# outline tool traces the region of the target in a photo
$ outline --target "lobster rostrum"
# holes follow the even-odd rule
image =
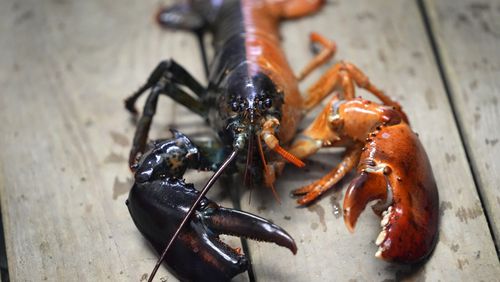
[[[302,205],[309,204],[330,188],[359,163],[358,176],[350,185],[344,204],[346,225],[352,229],[359,215],[369,201],[380,199],[375,211],[384,216],[378,256],[385,259],[406,262],[415,262],[427,256],[434,247],[437,227],[437,191],[428,160],[420,143],[408,125],[406,116],[399,105],[375,87],[359,69],[346,61],[335,64],[301,96],[297,84],[319,66],[327,62],[335,53],[336,45],[315,32],[311,34],[310,41],[319,51],[297,76],[293,73],[280,46],[279,25],[281,20],[309,15],[319,10],[325,1],[235,0],[216,1],[194,0],[160,10],[157,16],[158,22],[164,27],[192,31],[199,40],[208,83],[206,88],[173,60],[162,61],[154,70],[145,84],[125,101],[126,108],[134,114],[136,101],[145,91],[150,90],[137,126],[128,163],[135,174],[135,182],[128,199],[129,210],[136,225],[158,252],[165,249],[150,279],[163,259],[174,274],[184,280],[213,279],[217,281],[227,280],[246,269],[247,261],[243,254],[218,241],[218,234],[230,234],[276,243],[296,252],[295,242],[284,230],[259,217],[236,210],[221,208],[204,196],[220,175],[242,172],[247,185],[263,184],[275,192],[274,183],[287,161],[300,167],[305,164],[301,161],[326,146],[342,146],[347,148],[345,158],[334,171],[315,183],[294,191],[294,195],[304,195],[298,202]],[[160,95],[166,95],[205,119],[219,136],[210,142],[192,141],[180,132],[173,131],[173,138],[147,144],[148,134]],[[215,171],[214,175],[200,192],[182,179],[186,169]],[[335,91],[339,91],[307,130],[297,135],[297,128],[304,115]],[[382,104],[354,98],[354,85],[365,89],[378,98]],[[203,38],[206,32],[212,33],[215,54],[213,60],[207,61]],[[394,147],[406,147],[405,154],[400,154]]]

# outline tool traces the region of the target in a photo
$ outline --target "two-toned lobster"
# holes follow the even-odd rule
[[[276,243],[296,252],[295,242],[284,230],[262,218],[237,210],[222,208],[202,195],[182,178],[187,169],[210,170],[216,172],[205,188],[210,187],[222,172],[227,175],[240,172],[247,182],[260,183],[275,192],[274,182],[288,161],[298,166],[305,165],[302,161],[323,147],[346,147],[345,157],[337,167],[320,180],[294,191],[300,205],[307,205],[331,188],[351,170],[357,166],[358,176],[350,183],[344,202],[344,217],[346,225],[352,230],[359,215],[370,201],[380,200],[372,209],[381,216],[382,231],[376,241],[379,246],[376,256],[385,260],[409,263],[420,261],[428,256],[434,247],[437,235],[438,213],[438,193],[428,158],[416,134],[410,129],[407,118],[400,106],[372,84],[364,74],[351,63],[341,62],[334,65],[301,96],[298,83],[334,55],[336,48],[334,43],[315,33],[310,36],[311,43],[319,49],[314,57],[297,76],[292,71],[280,46],[279,24],[281,20],[305,16],[320,10],[324,1],[241,0],[211,1],[197,0],[160,10],[157,18],[161,26],[192,31],[198,35],[209,85],[205,87],[173,60],[162,61],[142,87],[126,100],[126,108],[137,114],[134,104],[141,94],[150,89],[134,138],[129,160],[130,165],[135,174],[135,182],[127,201],[130,212],[137,227],[159,252],[165,249],[170,238],[178,236],[165,257],[166,264],[175,275],[184,280],[228,280],[247,269],[248,261],[244,255],[218,240],[218,234],[232,234]],[[160,95],[166,95],[205,119],[218,135],[217,139],[207,143],[197,142],[174,130],[172,139],[156,141],[147,146],[147,137]],[[324,109],[306,130],[297,135],[298,125],[306,113],[320,104],[326,97],[331,97]],[[215,57],[207,63],[202,37],[207,32],[212,33]],[[355,86],[365,89],[379,99],[382,104],[355,97]]]

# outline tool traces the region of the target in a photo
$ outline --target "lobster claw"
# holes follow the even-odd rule
[[[361,156],[361,162],[358,168],[358,175],[349,185],[344,201],[344,219],[346,225],[352,232],[359,216],[369,202],[375,200],[380,200],[373,207],[374,212],[382,217],[381,224],[382,230],[375,242],[379,247],[376,256],[385,260],[406,263],[416,263],[427,257],[431,252],[436,244],[438,221],[438,194],[436,185],[429,161],[419,140],[406,123],[391,126],[383,127],[377,135],[372,137],[370,142],[366,144],[365,149]]]
[[[224,243],[219,238],[220,233],[269,242],[273,242],[289,249],[295,254],[297,249],[294,240],[281,228],[262,218],[242,211],[221,207],[211,200],[204,198],[195,212],[190,222],[182,230],[166,257],[165,262],[173,273],[181,280],[198,281],[228,281],[236,275],[247,270],[249,263],[247,257]],[[131,189],[127,203],[131,215],[137,227],[160,254],[164,249],[198,194],[192,184],[187,184],[182,180],[174,178],[166,178],[140,184],[135,184]]]

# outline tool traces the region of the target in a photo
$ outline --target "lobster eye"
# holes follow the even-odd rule
[[[238,112],[240,107],[239,108],[239,103],[237,102],[232,102],[231,105],[231,110],[235,112]]]
[[[264,105],[266,108],[270,108],[272,105],[272,100],[269,98],[267,98],[266,100],[265,98]]]

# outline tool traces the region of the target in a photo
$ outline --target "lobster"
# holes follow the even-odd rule
[[[125,100],[125,106],[132,114],[137,114],[136,101],[145,91],[150,90],[137,125],[129,158],[129,164],[136,177],[127,202],[134,223],[158,252],[164,251],[150,276],[150,282],[163,259],[174,274],[183,280],[227,280],[248,269],[247,257],[218,240],[218,234],[229,234],[271,242],[289,248],[294,254],[297,249],[292,237],[279,227],[262,218],[237,210],[223,208],[204,197],[207,191],[221,175],[243,174],[245,185],[262,184],[270,189],[277,198],[274,183],[287,161],[302,168],[304,159],[326,146],[341,146],[347,148],[343,161],[322,179],[294,191],[300,205],[310,204],[334,185],[359,163],[358,174],[349,187],[344,203],[344,218],[349,229],[353,229],[357,218],[368,202],[379,199],[373,210],[382,216],[383,230],[376,243],[381,246],[376,255],[384,259],[410,263],[425,259],[433,249],[437,232],[438,195],[430,164],[418,139],[409,127],[407,118],[400,105],[381,92],[353,63],[341,62],[334,65],[302,96],[297,85],[314,70],[329,61],[336,51],[336,44],[316,33],[311,33],[310,41],[318,50],[313,58],[297,76],[293,73],[280,46],[279,24],[281,20],[307,16],[321,9],[325,1],[234,0],[218,1],[195,0],[159,10],[157,19],[162,27],[191,31],[198,37],[208,83],[206,88],[173,60],[162,61],[153,71],[144,85]],[[149,129],[156,111],[158,99],[163,93],[203,118],[218,135],[209,142],[191,139],[177,131],[172,131],[173,138],[147,143]],[[182,179],[186,169],[208,170],[215,173],[200,192]],[[306,114],[334,92],[338,92],[306,131],[297,134],[299,123]],[[211,62],[207,60],[203,38],[206,32],[212,33],[215,54]],[[354,97],[355,85],[367,90],[380,100],[381,104]]]

